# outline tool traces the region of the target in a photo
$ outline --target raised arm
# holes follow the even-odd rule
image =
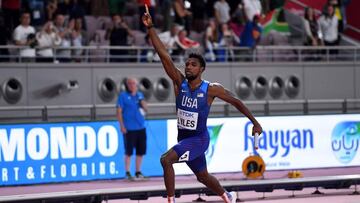
[[[256,133],[261,134],[262,132],[262,128],[261,126],[252,114],[248,108],[244,105],[242,101],[235,97],[233,93],[226,89],[221,85],[217,83],[211,83],[208,90],[208,93],[212,100],[216,97],[222,99],[222,100],[231,104],[249,119],[253,124],[254,125],[253,130],[253,135]]]
[[[176,84],[179,88],[181,85],[182,80],[183,82],[184,77],[183,73],[177,68],[175,66],[167,50],[159,38],[153,26],[152,20],[150,14],[149,14],[147,6],[146,7],[146,13],[143,14],[142,20],[145,26],[147,27],[149,36],[152,42],[152,44],[158,54],[160,58],[164,68],[168,76],[173,80],[175,85]]]

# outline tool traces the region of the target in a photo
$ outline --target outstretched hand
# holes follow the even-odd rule
[[[145,4],[146,12],[143,14],[142,19],[143,23],[146,27],[150,27],[154,25],[153,24],[151,16],[149,12],[148,6]]]
[[[256,132],[259,136],[262,132],[262,127],[260,126],[261,125],[256,123],[253,127],[252,131],[252,135],[255,135]]]

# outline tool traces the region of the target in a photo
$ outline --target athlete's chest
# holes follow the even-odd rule
[[[199,91],[193,91],[193,92],[181,89],[181,91],[177,98],[178,102],[178,107],[183,107],[189,109],[198,110],[205,106],[207,106],[207,97],[206,93]]]

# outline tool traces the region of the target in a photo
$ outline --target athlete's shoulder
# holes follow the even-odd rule
[[[224,92],[224,88],[222,84],[215,82],[213,82],[209,84],[208,92],[209,96],[213,97],[217,97],[220,94]]]
[[[209,87],[211,88],[215,88],[215,89],[219,88],[223,88],[223,85],[217,82],[209,82]]]

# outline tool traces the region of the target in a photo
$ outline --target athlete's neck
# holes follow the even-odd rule
[[[201,78],[197,78],[197,79],[189,81],[188,79],[188,83],[192,91],[199,87],[202,81]]]

